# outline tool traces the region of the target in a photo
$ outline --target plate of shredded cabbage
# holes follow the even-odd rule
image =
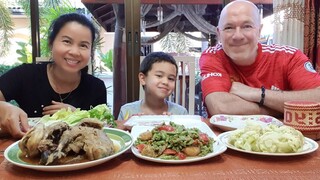
[[[263,115],[232,115],[218,114],[213,116],[210,119],[210,123],[219,128],[222,130],[227,131],[234,130],[239,128],[243,128],[245,126],[245,122],[248,121],[253,121],[262,126],[266,126],[269,124],[274,124],[280,126],[284,124],[279,120],[271,116]]]
[[[133,126],[131,133],[133,137],[134,144],[131,148],[134,155],[139,158],[145,160],[159,163],[176,164],[189,163],[203,160],[217,156],[225,151],[227,147],[217,139],[217,137],[211,129],[205,123],[201,122],[188,122],[188,121],[181,124],[176,124],[177,126],[173,125],[172,122],[164,123],[164,125],[150,126]],[[185,147],[182,143],[187,143],[196,140],[192,138],[188,140],[188,136],[195,133],[205,133],[207,138],[212,140],[208,147],[201,147],[201,154],[203,150],[211,150],[208,152],[202,154],[204,155],[191,156],[187,156],[181,160],[180,155],[185,151],[175,151],[172,155],[172,149],[175,150],[172,146],[181,147]],[[152,132],[152,140],[146,140],[147,143],[153,147],[157,147],[157,149],[163,145],[161,142],[167,142],[169,145],[165,147],[164,151],[155,157],[151,157],[146,155],[142,155],[141,149],[141,134],[145,133],[148,131]],[[173,126],[175,129],[178,125],[179,127],[180,130],[175,130],[171,131],[167,130],[159,130],[160,128],[154,132],[153,130],[158,127],[165,128],[163,127],[167,128]],[[149,148],[147,152],[152,152]],[[182,126],[186,129],[180,129]],[[170,152],[166,150],[171,149]],[[158,152],[161,150],[155,150]],[[145,146],[143,148],[147,149]],[[157,136],[157,134],[161,136]],[[172,144],[168,142],[172,142]]]
[[[309,138],[305,137],[297,131],[293,131],[290,126],[281,126],[281,128],[274,131],[265,130],[261,130],[262,133],[258,133],[254,130],[250,130],[238,129],[233,131],[225,132],[219,135],[217,138],[229,148],[238,151],[246,153],[261,155],[274,156],[293,156],[306,154],[311,153],[317,150],[319,146],[317,142]],[[271,129],[274,128],[276,129],[278,127],[271,127]]]

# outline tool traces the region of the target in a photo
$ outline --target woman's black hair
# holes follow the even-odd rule
[[[98,32],[95,26],[94,25],[85,15],[77,13],[67,13],[69,14],[64,14],[60,16],[51,23],[48,34],[48,43],[49,47],[52,47],[53,42],[60,31],[67,23],[72,22],[76,22],[90,29],[92,37],[91,56],[92,60],[94,56],[95,43],[95,39],[96,40],[98,36]],[[89,67],[85,67],[83,70],[83,71],[87,71]]]
[[[153,64],[157,62],[167,62],[173,64],[176,68],[176,70],[178,70],[178,67],[176,62],[174,58],[170,55],[166,53],[162,52],[153,52],[149,54],[143,59],[143,60],[140,65],[140,72],[146,75],[151,69]],[[175,72],[177,73],[177,71]]]

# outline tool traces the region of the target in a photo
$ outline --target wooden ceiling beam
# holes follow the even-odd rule
[[[161,0],[161,4],[222,4],[223,2],[223,0],[199,0],[195,1],[179,0]],[[124,2],[124,0],[81,0],[82,3],[90,3],[107,4],[114,3],[119,4],[123,4]],[[250,1],[256,4],[262,3],[263,4],[272,4],[273,2],[273,0],[252,0]],[[159,0],[141,0],[141,4],[158,4],[159,2]]]

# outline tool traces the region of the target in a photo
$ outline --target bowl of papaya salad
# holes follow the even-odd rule
[[[218,155],[224,152],[227,148],[224,144],[219,141],[213,132],[205,123],[201,122],[196,123],[192,122],[180,124],[171,121],[169,122],[165,122],[156,126],[133,126],[131,133],[134,140],[134,144],[131,148],[134,155],[139,158],[150,161],[162,163],[169,163],[173,164],[186,163],[198,161],[210,158]]]

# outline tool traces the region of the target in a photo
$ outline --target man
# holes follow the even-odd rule
[[[202,55],[200,59],[200,65],[202,80],[202,88],[204,100],[209,114],[209,116],[217,114],[234,114],[241,115],[260,114],[271,115],[277,117],[283,116],[284,108],[284,102],[294,100],[309,100],[320,102],[320,76],[314,69],[309,59],[299,50],[293,47],[274,45],[263,45],[258,42],[262,27],[258,9],[253,3],[243,0],[238,0],[230,3],[222,10],[218,24],[217,33],[220,43],[213,47],[208,48]]]

